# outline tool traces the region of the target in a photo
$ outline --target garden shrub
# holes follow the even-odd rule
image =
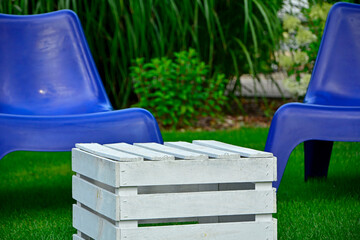
[[[182,51],[174,54],[174,58],[169,58],[165,57],[159,58],[154,58],[149,62],[145,62],[144,58],[139,58],[135,60],[134,65],[130,69],[130,75],[133,81],[134,89],[139,101],[135,106],[145,108],[152,112],[161,126],[166,127],[178,128],[189,125],[200,116],[208,115],[213,116],[221,111],[222,107],[226,101],[226,97],[224,94],[226,81],[224,74],[215,74],[210,79],[209,74],[209,68],[204,62],[200,60],[194,48],[187,51]]]

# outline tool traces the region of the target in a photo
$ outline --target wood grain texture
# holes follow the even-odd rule
[[[94,239],[125,240],[176,240],[191,239],[200,240],[277,239],[277,221],[271,217],[276,211],[276,192],[272,187],[272,183],[276,178],[276,157],[269,153],[218,142],[205,140],[192,143],[182,142],[170,142],[163,145],[155,143],[141,143],[133,145],[123,143],[102,145],[98,144],[77,144],[77,148],[72,150],[72,169],[77,175],[72,177],[73,197],[78,203],[73,206],[73,225],[82,235],[73,235],[73,239],[80,240],[88,236]],[[138,223],[180,221],[198,221],[200,224],[142,227],[138,228]]]
[[[105,184],[109,185],[113,187],[120,187],[120,162],[115,161],[89,153],[76,148],[72,149],[72,150],[72,171],[85,176],[96,180]]]
[[[73,238],[71,239],[76,240],[85,240],[83,238],[76,234],[73,234]]]
[[[167,146],[173,147],[189,151],[195,152],[206,155],[212,158],[234,159],[236,159],[240,158],[240,154],[228,151],[207,147],[182,141],[177,141],[179,142],[165,142],[164,144]]]
[[[161,152],[167,154],[173,155],[177,158],[182,159],[192,159],[203,160],[208,159],[208,155],[193,152],[184,150],[177,148],[171,147],[156,143],[134,143],[134,145],[139,146],[152,150]]]
[[[272,240],[274,235],[274,223],[272,222],[260,222],[262,223],[254,222],[232,223],[206,224],[199,224],[175,226],[151,227],[146,227],[134,229],[127,229],[121,232],[121,240],[194,240],[242,240],[240,239],[249,240]]]
[[[175,156],[152,150],[138,146],[125,143],[117,143],[113,144],[105,144],[104,146],[118,150],[132,154],[140,156],[147,160],[159,161],[174,160],[175,160]]]
[[[95,154],[98,156],[107,158],[118,161],[132,162],[133,161],[142,161],[143,159],[144,158],[138,156],[109,148],[105,146],[95,143],[85,143],[79,144],[80,143],[76,144],[77,148],[90,153]]]
[[[73,227],[94,239],[101,240],[105,240],[120,239],[120,233],[119,228],[116,228],[113,224],[102,218],[90,212],[85,209],[74,204],[73,207]]]
[[[222,150],[225,150],[233,152],[238,153],[243,157],[255,158],[268,157],[272,157],[273,155],[272,153],[260,151],[248,148],[242,147],[237,146],[212,140],[194,140],[193,143],[196,144]]]
[[[187,160],[165,161],[150,161],[127,163],[120,163],[120,186],[138,186],[192,184],[223,183],[248,182],[269,182],[273,181],[274,173],[274,167],[272,166],[273,160],[272,158],[243,158],[235,160],[218,159],[204,160]]]
[[[78,177],[74,176],[72,178],[72,197],[79,202],[96,211],[107,217],[108,217],[114,220],[119,220],[120,209],[119,204],[119,196],[113,193],[107,191]]]
[[[276,220],[272,220],[268,222],[251,222],[229,223],[203,224],[178,225],[172,226],[168,226],[146,227],[121,229],[107,222],[90,212],[74,205],[74,225],[84,233],[95,239],[120,240],[182,240],[186,239],[197,240],[237,240],[241,239],[252,240],[264,239],[273,240],[276,235],[274,234],[276,226]]]
[[[248,214],[267,214],[275,212],[274,205],[274,201],[275,193],[272,191],[241,190],[239,191],[225,191],[182,193],[156,194],[149,194],[132,196],[120,197],[120,220],[140,220],[145,219],[172,218],[212,216],[222,216]]]

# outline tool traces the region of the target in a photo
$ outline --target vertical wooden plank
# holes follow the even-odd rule
[[[273,173],[274,177],[273,175],[273,181],[277,181],[277,159],[275,156],[273,159],[273,166],[274,170],[273,168]]]
[[[268,222],[272,221],[272,214],[256,214],[255,217],[255,221],[264,222],[264,221]],[[270,182],[266,182],[264,183],[256,183],[255,186],[255,190],[272,190],[272,183]],[[274,196],[274,203],[273,201],[274,206],[273,208],[275,213],[276,211],[276,204],[275,206],[276,200],[276,196]],[[269,193],[266,194],[270,194],[270,191]],[[273,194],[275,195],[274,192]]]
[[[84,240],[82,237],[77,234],[74,234],[73,236],[73,240]]]
[[[273,233],[274,238],[272,239],[277,240],[278,238],[278,236],[277,231],[278,233],[277,228],[277,219],[273,218],[274,229],[273,227],[274,235]]]
[[[273,233],[271,237],[272,237],[272,240],[277,240],[277,220],[272,218],[272,214],[256,214],[255,217],[255,222],[261,223],[262,222],[271,222],[272,224],[272,229]],[[277,212],[276,207],[276,191],[273,187],[272,189],[272,182],[267,182],[263,183],[256,183],[255,185],[255,189],[258,190],[268,190],[273,189],[274,199],[273,204],[274,204],[273,208],[275,213]]]
[[[120,201],[128,201],[126,200],[122,200],[121,196],[134,196],[138,194],[138,188],[136,187],[120,187],[122,188],[117,188],[114,193],[120,197]],[[138,221],[130,220],[132,221],[117,221],[116,220],[115,225],[121,229],[137,228],[138,226]],[[120,207],[121,203],[117,202],[120,204],[115,208],[120,209],[120,213],[121,212],[121,208]]]

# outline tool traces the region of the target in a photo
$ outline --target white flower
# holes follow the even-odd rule
[[[291,56],[287,56],[287,55],[282,54],[280,55],[279,56],[279,66],[283,67],[284,68],[288,68],[292,67],[294,63]]]
[[[294,53],[294,62],[297,64],[304,64],[308,63],[309,59],[309,57],[306,52],[302,52],[299,50]]]
[[[301,23],[300,19],[297,18],[293,16],[286,14],[283,19],[283,28],[288,31],[291,32],[295,31],[300,24]]]
[[[308,86],[309,83],[311,78],[311,74],[306,73],[301,76],[300,81],[295,81],[297,80],[292,77],[291,77],[284,79],[283,84],[286,89],[291,93],[296,96],[303,96],[306,94]]]
[[[315,35],[310,31],[304,28],[300,28],[297,33],[297,34],[295,38],[298,45],[301,46],[306,45],[313,42],[317,39],[316,35]]]

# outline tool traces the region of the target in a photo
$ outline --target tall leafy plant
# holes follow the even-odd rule
[[[254,75],[260,71],[269,71],[272,57],[277,44],[280,31],[280,24],[277,13],[281,6],[281,0],[264,1],[258,0],[245,0],[241,1],[233,0],[226,1],[204,0],[153,0],[149,1],[137,0],[99,0],[93,1],[59,0],[50,1],[46,0],[0,0],[0,13],[31,14],[42,13],[66,8],[74,10],[79,16],[82,22],[88,42],[106,89],[115,107],[120,108],[129,106],[132,94],[132,82],[129,77],[129,68],[132,60],[141,57],[148,61],[155,57],[172,57],[174,52],[185,50],[191,47],[195,49],[199,56],[209,67],[210,74],[220,71],[229,76],[239,76],[243,73],[250,73]]]

